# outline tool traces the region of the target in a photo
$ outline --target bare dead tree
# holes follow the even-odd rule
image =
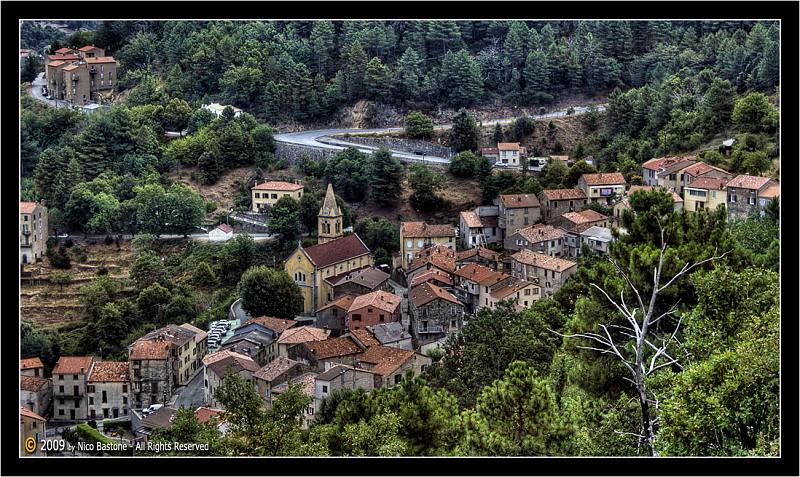
[[[619,301],[615,300],[604,290],[594,283],[590,284],[602,293],[627,321],[626,325],[599,325],[602,333],[587,332],[567,335],[550,330],[557,335],[568,338],[580,338],[593,341],[599,345],[576,347],[596,351],[602,354],[611,354],[620,360],[630,373],[630,377],[624,378],[636,388],[642,415],[642,435],[635,434],[645,440],[650,456],[656,455],[654,444],[655,435],[650,410],[651,400],[648,399],[645,378],[659,370],[668,366],[682,367],[677,356],[673,357],[667,350],[670,343],[677,342],[676,335],[680,327],[681,317],[668,339],[661,338],[660,343],[655,343],[658,337],[652,333],[651,326],[668,316],[674,315],[677,304],[655,318],[654,315],[658,296],[678,279],[699,266],[725,257],[730,251],[691,264],[687,262],[678,273],[662,284],[662,275],[664,256],[667,245],[664,238],[664,229],[659,221],[661,236],[661,246],[658,263],[653,272],[653,287],[649,302],[645,303],[638,289],[632,282],[629,276],[616,260],[609,259],[619,275],[623,278],[637,300],[631,308],[625,301],[624,289],[620,294]],[[626,341],[618,344],[609,328],[615,331],[614,335],[622,335]],[[658,404],[655,400],[656,409]]]

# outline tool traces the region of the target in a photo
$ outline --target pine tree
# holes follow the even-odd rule
[[[471,151],[476,149],[480,133],[478,126],[474,118],[467,110],[462,108],[453,119],[453,123],[449,138],[450,147],[457,152],[466,151]]]
[[[389,149],[381,148],[372,153],[370,157],[370,173],[371,177],[370,190],[370,197],[378,204],[384,207],[394,205],[398,200],[402,192],[403,172],[403,167],[399,160],[393,157]]]
[[[343,67],[346,94],[349,99],[357,99],[362,92],[362,88],[365,70],[368,61],[367,56],[360,42],[356,40],[345,47],[342,53]]]
[[[549,94],[550,84],[549,73],[550,75],[550,66],[546,55],[539,51],[529,52],[526,60],[523,75],[525,82],[525,89],[524,94],[529,101],[536,102],[546,102],[548,98],[553,99]]]
[[[521,21],[511,21],[503,46],[505,57],[513,67],[520,67],[524,65],[527,53],[530,48],[530,35],[528,27]]]
[[[394,89],[397,99],[404,101],[414,101],[420,97],[420,91],[422,80],[421,59],[418,53],[413,49],[408,47],[398,61],[396,69],[394,84]]]
[[[503,133],[503,129],[499,122],[495,124],[495,127],[493,135],[493,142],[496,143],[502,142],[504,138]]]
[[[387,66],[383,64],[378,57],[375,57],[367,64],[364,76],[364,86],[370,99],[380,100],[384,100],[388,98],[392,81],[391,78],[391,72]]]
[[[456,53],[448,52],[443,59],[440,74],[440,86],[447,96],[447,103],[454,107],[468,106],[479,100],[483,89],[483,82],[479,67],[469,55],[466,50],[461,50]]]

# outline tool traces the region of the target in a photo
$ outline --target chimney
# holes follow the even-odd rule
[[[80,374],[84,374],[85,370],[84,366],[83,368],[82,366],[80,369]]]

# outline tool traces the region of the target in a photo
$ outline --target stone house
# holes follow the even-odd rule
[[[514,234],[506,238],[504,245],[505,250],[510,251],[514,251],[526,249],[557,257],[565,254],[565,240],[568,234],[565,230],[551,225],[541,224],[537,224],[519,230]]]
[[[275,350],[276,334],[269,329],[266,329],[260,325],[255,324],[245,330],[234,330],[234,334],[225,341],[220,348],[220,351],[226,350],[248,356],[256,362],[259,366],[263,366],[276,356],[271,352]]]
[[[285,197],[291,197],[299,201],[304,191],[304,186],[298,183],[294,183],[282,181],[266,181],[260,184],[256,183],[251,189],[251,208],[252,212],[261,213],[266,213],[267,210],[275,205],[280,198]]]
[[[642,176],[644,185],[647,186],[654,187],[659,186],[659,179],[667,168],[683,162],[694,161],[696,160],[696,156],[690,155],[692,156],[686,156],[676,157],[676,156],[656,158],[651,159],[642,164]]]
[[[280,356],[253,373],[253,380],[257,393],[266,402],[271,402],[271,391],[273,387],[301,374],[306,370],[302,363],[282,356]]]
[[[687,179],[685,172],[691,168],[695,167],[700,163],[694,159],[687,159],[678,161],[669,165],[664,166],[658,175],[657,185],[669,191],[674,191],[681,195],[682,193],[683,186]]]
[[[612,205],[614,196],[620,197],[625,193],[626,182],[624,176],[617,171],[612,173],[604,173],[584,174],[579,178],[577,187],[583,191],[590,202],[599,202],[605,205]]]
[[[288,391],[290,386],[295,385],[299,385],[302,393],[311,399],[311,403],[305,408],[301,418],[301,429],[306,430],[314,420],[316,412],[315,389],[315,383],[318,373],[308,372],[292,378],[275,386],[272,390],[270,401],[267,402],[267,407],[271,408],[275,399],[282,394]]]
[[[300,361],[305,361],[311,369],[319,372],[323,372],[336,364],[352,365],[357,359],[360,354],[367,348],[351,336],[347,334],[342,336],[321,341],[307,342],[300,346],[309,352],[303,356],[309,356],[304,360],[297,359]]]
[[[503,237],[507,237],[516,233],[519,229],[532,225],[540,220],[541,216],[541,211],[540,202],[536,195],[532,194],[505,194],[498,197],[497,201],[499,208],[499,225],[503,232]]]
[[[344,365],[336,365],[316,376],[315,383],[314,404],[316,410],[319,410],[322,401],[334,392],[340,389],[363,389],[369,391],[374,389],[376,378],[375,374],[367,370]]]
[[[403,298],[394,294],[380,290],[356,297],[348,310],[345,322],[345,328],[348,330],[357,330],[366,327],[391,322],[400,322],[402,317],[400,305]]]
[[[346,332],[345,321],[348,309],[352,304],[354,297],[350,295],[344,295],[327,304],[315,311],[316,319],[315,326],[330,331],[331,333],[330,337],[337,337]]]
[[[485,302],[483,306],[492,309],[496,308],[498,303],[504,300],[511,300],[516,311],[520,311],[528,307],[542,296],[540,286],[522,279],[513,278],[510,280],[504,280],[489,288],[489,293],[485,295]]]
[[[592,226],[605,227],[609,226],[609,219],[604,215],[591,209],[587,209],[580,212],[573,212],[565,213],[554,221],[557,226],[568,233],[564,238],[563,257],[576,257],[580,254],[581,240],[580,234]]]
[[[684,169],[682,175],[682,181],[679,193],[683,196],[685,188],[700,177],[729,180],[733,178],[733,175],[723,169],[698,161],[698,162]]]
[[[370,267],[366,267],[359,270],[352,271],[325,279],[331,288],[333,300],[345,295],[357,296],[369,293],[378,290],[389,291],[393,290],[389,282],[390,275],[380,270]]]
[[[44,365],[39,357],[32,357],[34,358],[20,359],[20,375],[25,376],[31,376],[43,378],[45,377],[44,372]]]
[[[437,245],[424,249],[417,253],[409,264],[405,274],[406,283],[410,283],[418,276],[431,270],[435,269],[446,274],[452,274],[456,268],[456,252],[452,249],[445,246]]]
[[[383,346],[391,346],[409,350],[413,349],[412,342],[412,335],[406,331],[406,327],[402,323],[394,322],[371,326],[366,328],[379,343]]]
[[[577,263],[560,258],[548,256],[541,253],[533,252],[529,250],[522,250],[511,256],[512,264],[511,270],[513,276],[536,283],[542,288],[543,296],[552,296],[557,290],[561,288],[571,274],[577,270]]]
[[[451,289],[454,283],[451,275],[436,268],[433,268],[414,277],[409,284],[409,289],[412,289],[423,283],[430,283],[445,289]]]
[[[577,211],[581,210],[587,203],[587,198],[585,192],[580,189],[552,189],[548,190],[543,190],[539,195],[539,199],[542,217],[545,223],[551,223],[555,218],[559,217],[565,213]]]
[[[401,222],[400,231],[400,246],[402,269],[408,270],[412,260],[416,254],[426,248],[437,245],[442,245],[454,251],[456,247],[456,228],[451,225],[430,225],[423,222]]]
[[[52,372],[54,410],[52,419],[56,421],[65,421],[74,422],[87,420],[88,414],[86,395],[87,380],[95,364],[93,356],[61,356]]]
[[[127,362],[97,361],[94,366],[88,380],[87,389],[89,419],[99,419],[116,418],[129,415],[130,404],[129,399],[129,388],[130,382],[129,367]]]
[[[48,210],[42,203],[34,202],[20,202],[20,264],[32,263],[40,261],[47,252],[47,240],[49,231],[48,218]]]
[[[214,391],[220,386],[224,384],[224,379],[229,376],[235,374],[247,382],[253,383],[253,373],[256,373],[260,369],[257,363],[247,356],[226,350],[207,355],[203,358],[204,368],[204,392],[205,402],[213,407],[223,409],[222,404],[217,401],[214,396]]]
[[[455,262],[458,269],[470,263],[476,263],[496,270],[501,267],[502,261],[499,253],[484,247],[473,247],[473,248],[459,252],[457,252]]]
[[[19,432],[20,438],[20,456],[41,456],[46,455],[46,451],[42,449],[40,445],[37,444],[36,448],[34,452],[28,452],[25,448],[25,443],[28,438],[32,438],[38,443],[44,439],[46,435],[46,419],[30,409],[24,406],[20,406],[20,428]]]
[[[52,402],[53,390],[52,380],[46,378],[28,375],[20,375],[20,405],[25,407],[38,414],[44,416],[50,415],[50,410]]]
[[[486,300],[482,296],[482,288],[484,294],[489,292],[489,287],[493,286],[497,283],[505,279],[506,275],[499,271],[496,271],[484,266],[476,264],[469,264],[454,272],[455,284],[455,295],[458,301],[464,305],[466,314],[475,314]]]
[[[451,293],[435,285],[426,282],[416,287],[412,288],[409,294],[409,304],[412,326],[421,343],[431,342],[445,335],[458,332],[462,328],[465,310],[464,305]]]
[[[763,190],[759,192],[758,196],[759,204],[759,209],[761,217],[765,216],[766,208],[773,199],[779,200],[780,196],[780,185],[774,181],[773,183]]]
[[[745,219],[749,216],[754,214],[763,215],[763,209],[758,197],[762,197],[770,199],[777,196],[779,190],[775,181],[765,177],[745,175],[739,175],[726,184],[728,219],[732,220]],[[770,201],[766,199],[763,203],[763,208]]]
[[[375,375],[375,387],[385,387],[390,388],[400,383],[403,374],[410,369],[414,375],[422,374],[431,363],[431,358],[414,351],[379,345],[369,347],[359,358],[358,364],[366,370]]]
[[[726,207],[726,186],[729,181],[727,178],[718,178],[702,176],[694,180],[688,185],[684,187],[684,207],[687,212],[695,212],[699,210],[706,209],[714,210],[720,206]]]
[[[322,341],[328,339],[331,333],[330,330],[309,326],[302,326],[287,330],[281,334],[277,342],[278,348],[278,355],[281,357],[289,357],[292,349],[304,343],[316,341]]]

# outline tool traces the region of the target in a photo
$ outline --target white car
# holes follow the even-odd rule
[[[154,404],[142,410],[142,412],[143,416],[147,416],[155,412],[163,407],[163,404]]]

